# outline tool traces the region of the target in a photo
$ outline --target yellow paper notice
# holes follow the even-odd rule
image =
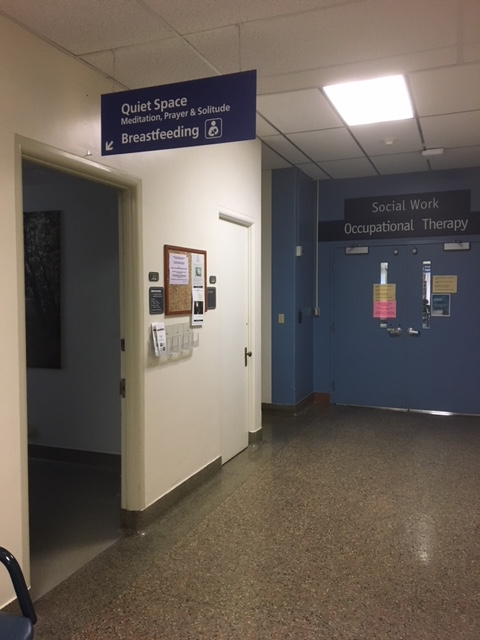
[[[396,301],[396,284],[373,284],[373,301]]]
[[[457,293],[457,275],[447,275],[443,276],[433,275],[432,292],[435,293],[441,293],[445,294],[450,293]]]

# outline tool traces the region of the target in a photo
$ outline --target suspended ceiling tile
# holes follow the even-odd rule
[[[263,144],[262,145],[262,170],[271,170],[275,169],[288,168],[292,166],[292,165],[270,148]]]
[[[366,158],[356,158],[354,159],[350,159],[338,161],[329,161],[321,163],[321,168],[330,176],[335,179],[351,178],[373,176],[378,174]]]
[[[480,42],[473,43],[467,43],[463,48],[463,56],[464,62],[477,62],[480,58]]]
[[[445,146],[445,154],[430,161],[455,167],[476,165],[466,145],[477,145],[480,126],[475,112],[480,112],[478,82],[480,75],[480,2],[476,0],[436,0],[432,2],[413,0],[387,3],[383,0],[271,0],[261,1],[213,0],[197,3],[186,0],[150,0],[150,6],[143,0],[80,0],[72,4],[58,0],[0,0],[0,7],[34,32],[75,53],[84,52],[83,59],[106,75],[113,76],[127,88],[157,85],[215,75],[217,69],[223,73],[253,68],[258,68],[258,92],[271,118],[290,133],[289,137],[312,160],[349,159],[367,154],[408,157],[407,151],[418,149],[417,133],[401,130],[398,136],[389,131],[388,135],[375,126],[357,133],[360,147],[339,122],[328,122],[334,111],[317,109],[321,86],[338,81],[401,72],[407,74],[416,104],[430,114],[421,116],[428,147]],[[165,21],[170,15],[191,23],[190,42],[182,42]],[[259,136],[278,135],[278,131],[266,114],[257,118]],[[281,94],[292,100],[289,110],[281,104],[277,114],[274,94]],[[332,126],[332,136],[320,137],[319,126]],[[381,141],[388,137],[397,137],[390,149]],[[452,121],[452,112],[461,116]],[[112,91],[119,86],[112,80]],[[161,15],[152,13],[153,5]]]
[[[455,169],[469,167],[480,167],[480,146],[473,146],[468,148],[458,149],[446,149],[443,155],[430,158],[430,162],[432,169],[437,170]]]
[[[408,52],[402,55],[376,59],[359,61],[354,58],[340,66],[335,64],[313,68],[303,69],[293,72],[280,73],[273,75],[259,71],[257,83],[259,94],[279,93],[294,90],[299,90],[309,87],[321,87],[331,84],[354,79],[377,77],[399,73],[407,74],[416,71],[440,66],[455,65],[458,59],[458,47],[452,46],[429,51],[420,51]],[[475,59],[480,59],[480,53]]]
[[[423,149],[422,142],[416,120],[413,118],[407,120],[361,125],[351,127],[351,132],[368,155],[397,154],[412,151],[420,151]],[[393,142],[387,146],[386,142]]]
[[[115,59],[116,78],[131,89],[135,88],[160,85],[201,78],[213,75],[212,70],[201,60],[183,43],[175,38],[122,49],[115,52]]]
[[[88,64],[104,73],[109,76],[114,77],[115,69],[115,53],[112,49],[100,52],[82,55],[81,58],[83,60]]]
[[[289,134],[288,138],[308,156],[312,161],[317,162],[328,160],[333,160],[364,157],[364,155],[362,151],[345,128]]]
[[[0,9],[43,37],[71,52],[78,55],[170,37],[171,33],[159,22],[152,18],[151,12],[132,0],[101,0],[101,2],[89,0],[76,0],[70,3],[63,0],[35,1],[29,0],[0,0]]]
[[[342,126],[342,122],[322,94],[318,89],[307,89],[307,90],[268,95],[260,95],[257,99],[257,110],[271,123],[285,133],[333,128]]]
[[[345,0],[294,0],[264,0],[260,2],[256,0],[210,0],[202,2],[192,2],[192,0],[175,0],[175,2],[165,2],[165,0],[146,0],[147,4],[153,8],[167,20],[175,29],[183,34],[207,30],[215,28],[283,15],[342,4]]]
[[[257,66],[260,76],[289,73],[303,70],[350,64],[354,61],[367,61],[404,55],[413,51],[419,52],[455,46],[457,42],[457,0],[439,0],[435,2],[419,2],[415,0],[403,0],[395,3],[382,0],[366,0],[362,2],[349,3],[326,10],[248,23],[241,26],[242,59],[246,68]]]
[[[480,64],[471,64],[449,68],[433,70],[410,74],[410,80],[417,112],[420,117],[434,115],[480,109],[480,89],[479,85],[480,73]]]
[[[256,118],[256,135],[261,138],[265,136],[277,135],[279,133],[277,129],[272,126],[262,117],[257,113]]]
[[[416,153],[404,153],[400,154],[375,156],[371,157],[371,160],[381,175],[428,171],[429,167],[426,159],[422,156],[420,151]]]
[[[440,147],[466,147],[480,144],[480,110],[468,112],[420,118],[420,123],[427,148]],[[480,91],[480,79],[479,81],[479,93]]]
[[[330,179],[328,175],[323,172],[317,164],[313,163],[306,163],[304,164],[298,164],[297,167],[304,173],[314,180],[325,180]]]
[[[306,163],[309,159],[288,140],[283,135],[276,135],[274,136],[269,136],[263,137],[263,142],[289,161],[293,164],[302,163]]]
[[[478,43],[480,31],[480,5],[478,0],[464,0],[461,5],[462,15],[461,31],[464,42],[468,43],[476,42]]]
[[[242,70],[241,65],[239,43],[239,33],[238,28],[234,26],[187,36],[186,39],[199,53],[207,58],[212,65],[222,73],[233,73]],[[213,70],[211,75],[214,75]]]

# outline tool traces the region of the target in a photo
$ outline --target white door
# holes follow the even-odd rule
[[[221,396],[220,400],[221,420],[221,448],[222,462],[223,464],[248,446],[248,369],[251,356],[246,355],[250,350],[248,339],[249,305],[249,292],[248,227],[228,221],[219,219],[220,228],[221,260],[217,278],[217,309],[220,316],[220,354]]]

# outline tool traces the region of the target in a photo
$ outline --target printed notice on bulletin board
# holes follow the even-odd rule
[[[205,256],[201,254],[192,253],[191,257],[192,267],[192,321],[191,319],[192,326],[202,325],[204,320],[205,304],[205,275],[204,271],[205,267]]]
[[[189,273],[188,254],[172,253],[169,254],[169,276],[168,285],[189,285]]]
[[[192,324],[202,325],[205,311],[205,299],[207,260],[206,251],[170,245],[164,245],[164,264],[166,285],[165,290],[165,315],[192,315],[196,321]]]

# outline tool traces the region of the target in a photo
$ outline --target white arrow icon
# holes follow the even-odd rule
[[[105,146],[105,150],[108,151],[114,150],[113,149],[113,141],[108,141],[110,142],[106,142]]]

